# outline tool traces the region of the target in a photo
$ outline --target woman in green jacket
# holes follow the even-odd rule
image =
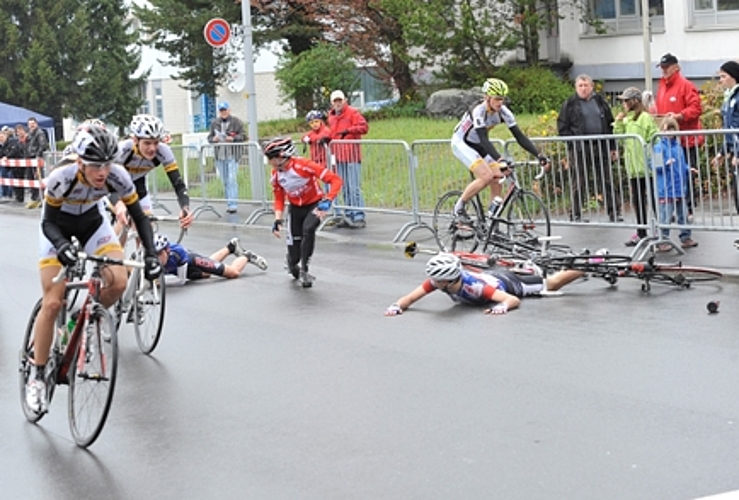
[[[648,199],[652,199],[651,203],[654,207],[654,196],[649,180],[646,151],[642,144],[636,140],[627,140],[625,144],[625,166],[629,180],[632,204],[636,215],[637,224],[645,226],[648,222]],[[624,110],[616,116],[614,124],[614,134],[634,134],[640,136],[648,146],[654,135],[658,132],[658,128],[652,116],[647,112],[642,100],[642,93],[637,87],[628,87],[618,97],[622,102]],[[626,246],[634,246],[643,238],[647,236],[647,229],[638,227],[637,232],[626,242]]]

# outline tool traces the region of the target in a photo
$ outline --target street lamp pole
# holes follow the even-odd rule
[[[651,52],[651,36],[650,27],[649,4],[649,0],[642,0],[641,3],[643,37],[644,74],[645,82],[645,90],[652,92],[652,75]]]

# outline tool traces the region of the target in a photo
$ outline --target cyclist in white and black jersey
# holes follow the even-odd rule
[[[460,223],[469,224],[470,219],[466,212],[466,203],[488,185],[491,191],[491,199],[501,194],[501,188],[499,180],[504,176],[498,164],[505,161],[489,139],[488,131],[500,123],[505,123],[518,143],[527,151],[538,158],[541,165],[546,168],[549,166],[550,160],[538,150],[531,141],[519,128],[512,112],[503,104],[508,92],[508,85],[502,80],[491,78],[486,80],[482,87],[485,96],[482,102],[467,111],[454,130],[451,143],[453,153],[476,177],[465,189],[455,207],[455,212]]]
[[[170,147],[162,142],[168,134],[160,119],[150,115],[137,115],[132,118],[130,126],[132,138],[121,142],[119,146],[120,150],[115,162],[121,164],[129,173],[134,182],[143,209],[147,214],[152,212],[152,204],[146,188],[146,175],[153,170],[161,165],[164,169],[175,191],[181,209],[179,219],[182,229],[190,226],[193,220],[193,215],[189,208],[190,201],[186,185],[181,175],[173,153]],[[116,202],[116,217],[121,226],[126,223],[126,212],[124,204]]]
[[[42,213],[40,247],[40,274],[43,293],[42,305],[34,329],[33,369],[26,388],[27,404],[37,412],[45,409],[46,391],[43,375],[53,337],[54,322],[62,306],[65,282],[53,283],[53,279],[59,272],[61,266],[73,266],[78,260],[76,247],[72,243],[72,237],[77,238],[84,252],[123,260],[124,255],[109,220],[102,215],[98,207],[100,200],[111,193],[117,194],[128,209],[135,223],[146,252],[145,263],[145,276],[151,280],[159,276],[162,270],[154,246],[151,226],[139,203],[135,187],[128,173],[113,161],[118,151],[117,138],[98,124],[78,128],[72,143],[75,161],[52,170],[47,179]],[[101,302],[104,307],[111,307],[125,291],[127,276],[125,266],[110,266],[103,269],[105,287],[101,292]]]

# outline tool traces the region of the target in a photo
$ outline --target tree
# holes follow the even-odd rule
[[[92,116],[107,117],[119,115],[113,122],[120,125],[129,118],[139,104],[135,96],[142,79],[130,79],[139,63],[139,56],[130,46],[136,37],[127,34],[125,20],[129,12],[112,0],[0,0],[0,6],[7,15],[0,22],[0,57],[4,62],[0,67],[0,99],[53,117],[61,134],[62,118],[70,115],[80,119]]]
[[[493,73],[497,59],[505,52],[516,48],[517,40],[509,26],[514,13],[510,2],[482,0],[429,0],[423,3],[423,8],[408,11],[401,20],[405,29],[407,43],[418,49],[413,58],[418,67],[435,68],[434,74],[444,83],[471,87],[480,85],[482,75],[489,75]]]
[[[331,92],[336,89],[341,89],[348,94],[357,88],[357,80],[355,66],[351,52],[345,47],[339,47],[326,43],[321,43],[314,48],[296,55],[285,54],[281,59],[276,72],[276,77],[280,83],[280,88],[286,99],[294,99],[298,94],[308,96],[312,106],[308,108],[298,108],[298,113],[302,115],[311,109],[316,108],[328,109],[330,105],[329,98]]]
[[[410,65],[411,59],[409,55],[410,46],[406,37],[405,27],[401,21],[408,11],[424,8],[422,3],[417,4],[410,0],[327,0],[313,3],[313,14],[324,27],[324,38],[328,41],[349,47],[364,69],[380,80],[396,88],[404,100],[415,98],[417,88]]]

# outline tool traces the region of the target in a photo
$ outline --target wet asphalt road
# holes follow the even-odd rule
[[[207,254],[238,233],[246,247],[264,255],[271,265],[266,274],[250,266],[239,281],[212,280],[169,289],[164,339],[150,358],[138,352],[130,325],[122,327],[119,379],[111,413],[100,439],[87,451],[76,448],[68,431],[65,388],[57,392],[49,413],[37,426],[26,423],[20,410],[16,360],[22,331],[39,290],[36,266],[37,222],[31,217],[0,213],[2,280],[0,291],[0,483],[2,498],[33,498],[468,499],[658,499],[693,498],[739,488],[739,313],[736,282],[706,285],[683,291],[656,286],[645,296],[637,283],[622,281],[614,290],[598,279],[572,284],[561,297],[525,300],[521,309],[502,317],[487,317],[475,308],[454,305],[443,296],[430,296],[399,318],[383,318],[384,308],[423,280],[424,259],[406,260],[400,250],[320,240],[313,268],[318,280],[312,290],[299,289],[282,268],[283,246],[263,229],[194,228],[184,243]],[[720,313],[708,316],[704,305],[715,298],[722,301]]]

